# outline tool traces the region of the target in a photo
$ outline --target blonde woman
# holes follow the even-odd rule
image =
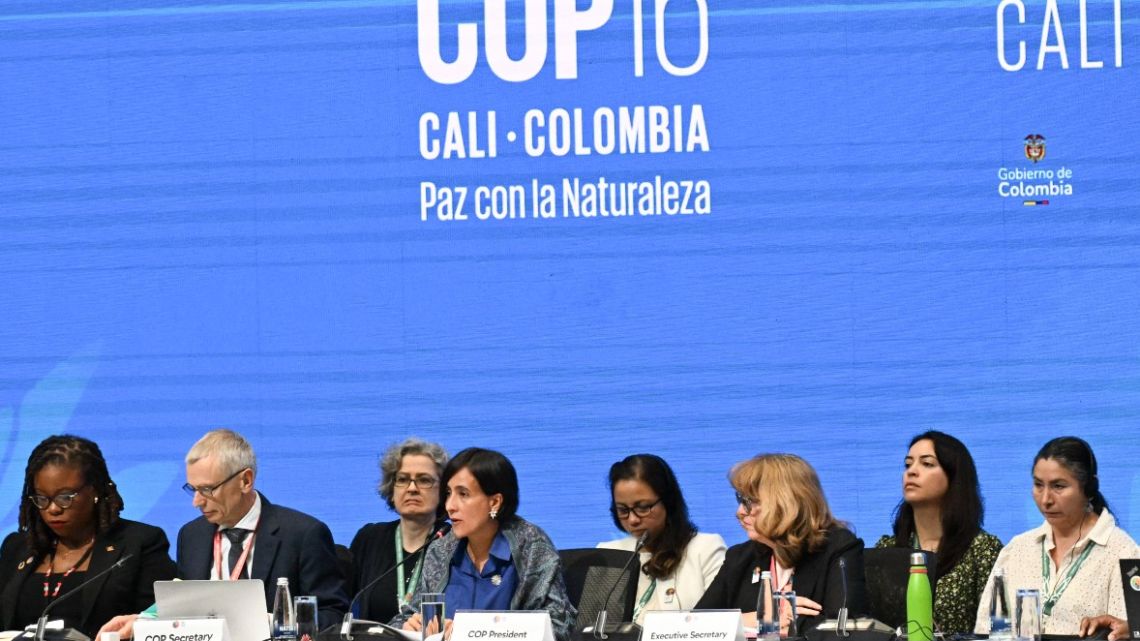
[[[700,609],[741,609],[746,625],[755,626],[760,573],[770,571],[778,589],[795,591],[797,627],[801,634],[828,618],[835,618],[845,601],[851,617],[864,612],[863,542],[831,514],[816,471],[800,457],[788,454],[763,454],[735,465],[728,475],[738,500],[737,518],[746,526],[750,526],[749,541],[728,548],[723,566],[696,607]],[[788,610],[782,615],[782,628],[786,631],[792,615]],[[844,584],[841,560],[845,566],[846,590]]]

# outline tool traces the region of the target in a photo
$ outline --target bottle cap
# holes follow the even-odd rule
[[[771,577],[770,571],[762,571],[761,574],[761,578],[764,579],[770,579]]]
[[[910,555],[910,565],[920,565],[925,566],[925,555],[921,552],[915,552]]]
[[[288,586],[288,577],[279,577],[277,580],[277,585],[279,586],[283,585]]]

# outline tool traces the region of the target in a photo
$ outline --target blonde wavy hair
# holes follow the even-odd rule
[[[841,524],[831,513],[817,473],[803,458],[790,454],[762,454],[735,465],[729,473],[729,481],[740,494],[756,499],[759,510],[754,520],[754,529],[761,536],[771,542],[774,553],[782,566],[792,568],[809,552],[817,551],[826,543],[827,529]]]

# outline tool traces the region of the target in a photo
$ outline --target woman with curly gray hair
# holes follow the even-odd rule
[[[399,563],[404,564],[372,588],[362,599],[357,618],[388,622],[405,605],[419,578],[422,564],[422,551],[444,517],[440,493],[440,479],[449,457],[440,445],[412,437],[389,447],[380,458],[381,481],[378,489],[380,495],[400,519],[391,522],[367,524],[358,531],[351,545],[353,571],[350,593],[354,593]]]

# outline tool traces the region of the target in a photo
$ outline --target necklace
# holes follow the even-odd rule
[[[93,548],[93,539],[85,545],[86,549],[83,555],[67,570],[62,575],[56,582],[53,589],[50,588],[49,583],[54,570],[55,558],[56,554],[54,548],[49,560],[47,571],[45,574],[43,585],[43,595],[45,599],[49,598],[54,599],[59,595],[64,580],[68,577],[91,556]],[[58,549],[58,541],[56,546]]]

